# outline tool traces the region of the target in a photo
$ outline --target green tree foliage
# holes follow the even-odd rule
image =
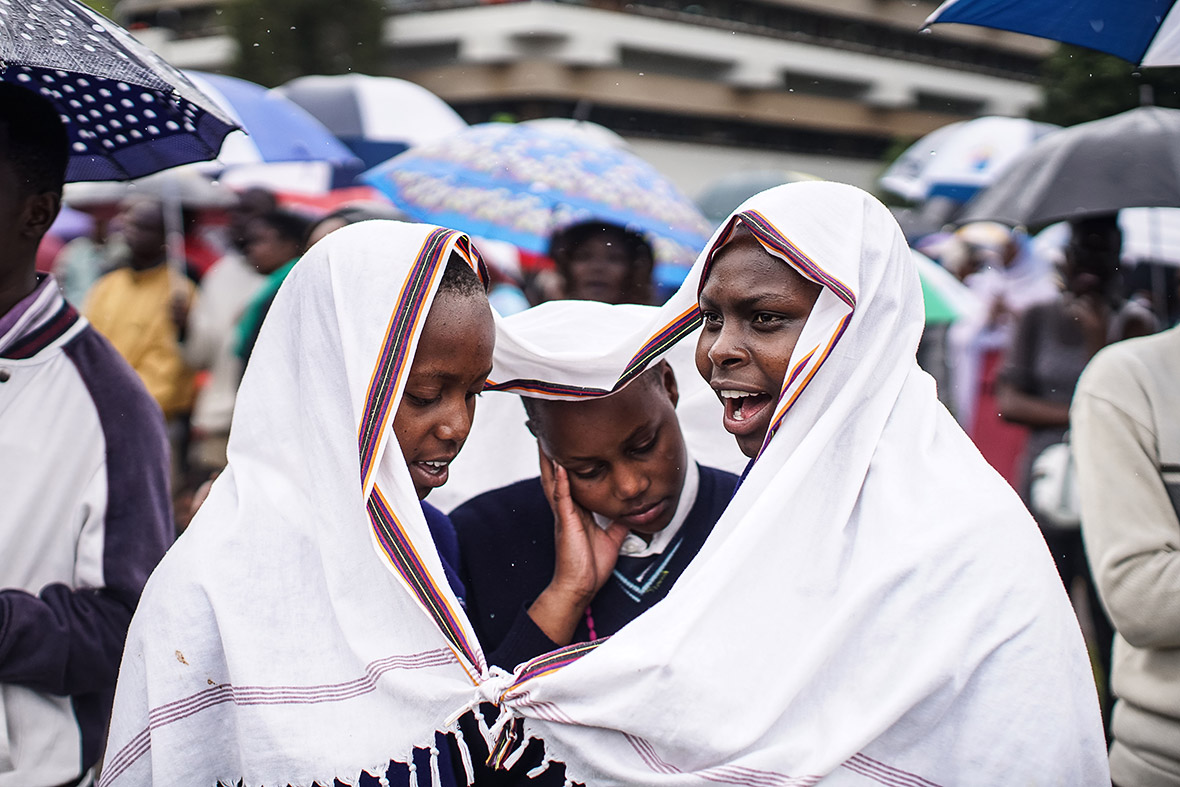
[[[376,73],[382,67],[381,36],[385,15],[382,0],[236,0],[226,6],[229,28],[238,45],[238,54],[232,71],[236,75],[270,87],[300,76],[311,74],[336,74],[349,72]]]
[[[1030,115],[1035,119],[1065,125],[1071,125],[1113,115],[1133,108],[1145,102],[1167,107],[1180,107],[1180,68],[1139,69],[1129,62],[1113,56],[1074,46],[1063,45],[1043,64],[1041,82],[1044,103]],[[1140,92],[1143,85],[1149,88],[1146,95]]]

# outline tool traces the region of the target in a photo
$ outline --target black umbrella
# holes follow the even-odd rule
[[[0,80],[34,90],[54,103],[66,124],[72,150],[66,178],[71,181],[132,179],[177,165],[215,158],[225,135],[238,126],[178,71],[114,23],[75,0],[5,0],[0,5]]]
[[[1180,207],[1180,110],[1151,107],[1141,107],[1117,115],[1048,133],[1002,171],[996,181],[970,201],[956,220],[960,223],[981,220],[995,220],[1014,225],[1039,226],[1060,220],[1114,212],[1127,207]]]

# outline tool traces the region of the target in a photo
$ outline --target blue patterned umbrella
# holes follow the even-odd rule
[[[181,164],[210,159],[217,155],[223,138],[237,126],[178,71],[133,38],[128,32],[75,0],[4,0],[0,5],[0,80],[32,89],[53,102],[64,119],[72,148],[66,176],[69,181],[133,179]]]
[[[652,244],[657,264],[690,265],[707,240],[711,227],[693,203],[649,164],[630,152],[596,143],[578,135],[558,135],[521,124],[484,123],[436,141],[417,146],[362,174],[361,179],[385,193],[397,207],[416,219],[450,227],[482,237],[507,241],[525,250],[544,254],[553,231],[571,224],[592,219],[615,223],[646,235]]]

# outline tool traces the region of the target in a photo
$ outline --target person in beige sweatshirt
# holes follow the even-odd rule
[[[1071,406],[1071,436],[1081,494],[1083,539],[1099,594],[1116,630],[1112,663],[1112,686],[1116,701],[1111,722],[1110,764],[1113,783],[1119,787],[1173,787],[1180,784],[1180,500],[1180,326],[1161,333],[1112,344],[1095,355],[1081,377]]]

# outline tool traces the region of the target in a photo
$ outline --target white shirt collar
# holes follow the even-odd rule
[[[684,523],[696,500],[699,489],[699,469],[686,445],[686,468],[684,484],[673,518],[666,527],[652,535],[650,543],[645,542],[643,538],[633,533],[629,533],[621,544],[619,551],[620,556],[633,557],[647,557],[660,554],[665,550]],[[605,528],[611,521],[596,513],[592,515],[598,525]]]

